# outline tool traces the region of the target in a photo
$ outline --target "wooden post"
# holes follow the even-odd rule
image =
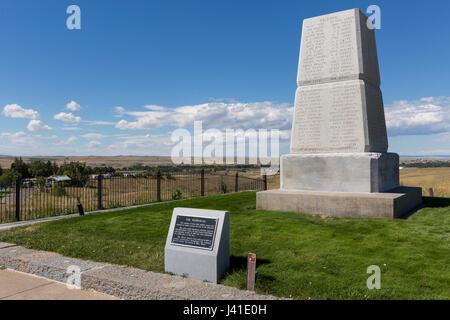
[[[238,176],[238,172],[236,172],[235,179],[235,192],[238,192],[239,191]]]
[[[102,202],[102,176],[103,175],[99,174],[97,180],[98,184],[97,182],[98,204],[98,210],[99,210],[103,209]]]
[[[267,190],[267,176],[265,173],[263,176],[263,180],[264,190]]]
[[[202,169],[201,172],[201,195],[202,197],[205,196],[205,191],[204,186],[205,188],[204,181],[205,183],[204,178],[204,169]]]
[[[19,177],[16,181],[16,195],[15,199],[16,203],[15,202],[16,208],[16,221],[20,221],[20,213],[21,197],[21,180]]]
[[[79,213],[80,216],[84,216],[84,210],[80,200],[80,197],[77,197],[77,206]]]
[[[247,290],[254,291],[255,286],[256,270],[256,254],[254,253],[248,253],[247,262],[247,277],[246,286]]]
[[[160,202],[161,200],[161,173],[158,169],[157,178],[157,201]]]
[[[429,193],[430,197],[434,197],[434,192],[433,188],[429,188]]]

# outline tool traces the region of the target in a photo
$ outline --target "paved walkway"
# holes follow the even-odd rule
[[[118,298],[92,291],[84,290],[70,289],[64,284],[55,281],[51,281],[43,278],[11,270],[0,270],[0,300],[114,300]]]
[[[126,300],[161,299],[187,300],[191,299],[200,300],[210,299],[217,300],[259,300],[274,299],[274,297],[256,294],[253,292],[205,282],[199,280],[166,274],[162,274],[123,266],[77,259],[63,256],[56,253],[29,249],[13,244],[0,242],[0,265],[10,269],[46,278],[30,281],[30,283],[24,282],[24,287],[18,286],[15,290],[7,291],[9,281],[8,276],[0,277],[0,298],[22,294],[21,298],[25,299],[25,292],[30,289],[43,290],[48,286],[49,292],[53,292],[49,299],[56,297],[67,299],[77,299],[65,295],[74,294],[84,294],[93,293],[85,290],[93,290],[96,294],[100,293]],[[65,284],[69,277],[68,270],[78,267],[81,275],[81,286],[85,291],[76,291],[68,289]],[[55,282],[38,282],[47,279],[57,281],[62,287],[55,285]],[[39,298],[44,299],[44,295],[39,293]],[[84,295],[77,298],[88,298]],[[0,271],[4,273],[9,271]],[[1,290],[5,290],[4,294]]]

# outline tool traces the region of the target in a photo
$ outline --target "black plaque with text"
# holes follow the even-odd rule
[[[217,223],[218,219],[178,215],[176,220],[171,243],[173,244],[212,250],[214,245]]]

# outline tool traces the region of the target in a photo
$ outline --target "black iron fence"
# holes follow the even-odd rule
[[[122,207],[159,201],[178,200],[225,193],[256,190],[267,190],[267,181],[266,176],[259,178],[251,178],[241,175],[237,172],[233,174],[206,174],[203,169],[200,173],[183,174],[173,173],[160,173],[149,176],[127,174],[119,176],[102,175],[87,177],[73,181],[51,182],[45,181],[29,183],[19,180],[11,186],[0,189],[0,223],[34,219],[79,212],[80,206],[85,211]]]

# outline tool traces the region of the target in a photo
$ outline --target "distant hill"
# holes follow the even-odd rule
[[[118,169],[126,167],[140,166],[166,166],[175,165],[170,156],[22,156],[22,159],[27,162],[42,161],[48,161],[55,162],[59,165],[65,162],[77,161],[84,162],[89,166],[94,167],[112,167]],[[0,166],[3,168],[9,168],[11,164],[14,160],[15,156],[0,155]],[[249,160],[248,158],[243,162],[248,164]],[[190,164],[189,158],[184,164]],[[278,163],[277,158],[273,163]]]
[[[167,156],[104,156],[106,157],[98,156],[23,156],[22,159],[27,162],[42,161],[50,161],[58,163],[56,164],[61,164],[65,162],[77,161],[84,162],[89,166],[94,167],[110,166],[116,168],[129,167],[141,164],[144,166],[167,165],[172,165],[171,157]],[[11,156],[0,155],[0,166],[3,168],[9,168],[15,157]]]

